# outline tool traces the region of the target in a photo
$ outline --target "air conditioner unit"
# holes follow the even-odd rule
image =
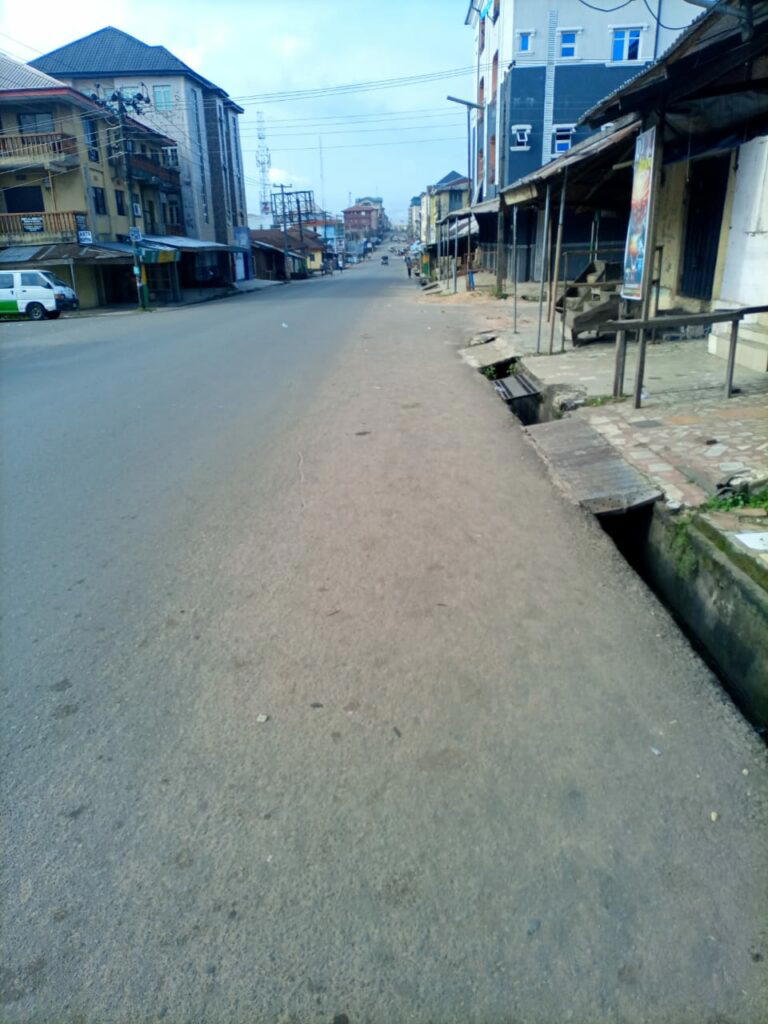
[[[142,217],[142,209],[140,203],[133,202],[132,205],[133,216],[138,217]]]

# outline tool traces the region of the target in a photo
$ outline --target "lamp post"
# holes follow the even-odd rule
[[[468,275],[467,279],[469,283],[469,264],[471,221],[472,187],[472,163],[471,140],[471,109],[483,110],[483,105],[470,101],[465,100],[449,95],[446,100],[460,104],[466,108],[467,124],[467,169],[468,191],[468,206],[470,209],[467,220],[467,269]],[[456,236],[458,249],[458,226],[457,224]]]

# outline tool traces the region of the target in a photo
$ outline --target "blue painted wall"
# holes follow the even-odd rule
[[[544,114],[545,68],[541,66],[527,67],[513,66],[505,78],[503,87],[506,91],[507,113],[504,138],[501,143],[505,148],[505,159],[503,163],[503,187],[510,184],[541,166]],[[586,110],[638,72],[641,68],[636,64],[624,67],[595,64],[578,65],[556,65],[555,70],[555,85],[552,120],[554,124],[575,124]],[[510,125],[531,124],[528,151],[510,150]],[[573,144],[594,133],[590,130],[582,126],[573,134]]]

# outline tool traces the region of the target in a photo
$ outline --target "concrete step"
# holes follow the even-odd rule
[[[760,372],[768,372],[768,342],[758,341],[742,335],[740,328],[736,352],[735,364]],[[708,344],[708,352],[723,359],[727,359],[729,347],[729,337],[714,332],[709,335]]]

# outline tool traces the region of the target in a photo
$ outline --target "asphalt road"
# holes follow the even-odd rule
[[[559,497],[526,440],[487,384],[456,359],[466,314],[421,302],[399,266],[362,265],[343,275],[175,312],[4,326],[0,346],[2,435],[3,697],[3,968],[0,977],[2,1023],[359,1022],[756,1024],[766,1019],[768,950],[765,833],[768,786],[763,748],[652,595],[626,566],[594,522]]]

